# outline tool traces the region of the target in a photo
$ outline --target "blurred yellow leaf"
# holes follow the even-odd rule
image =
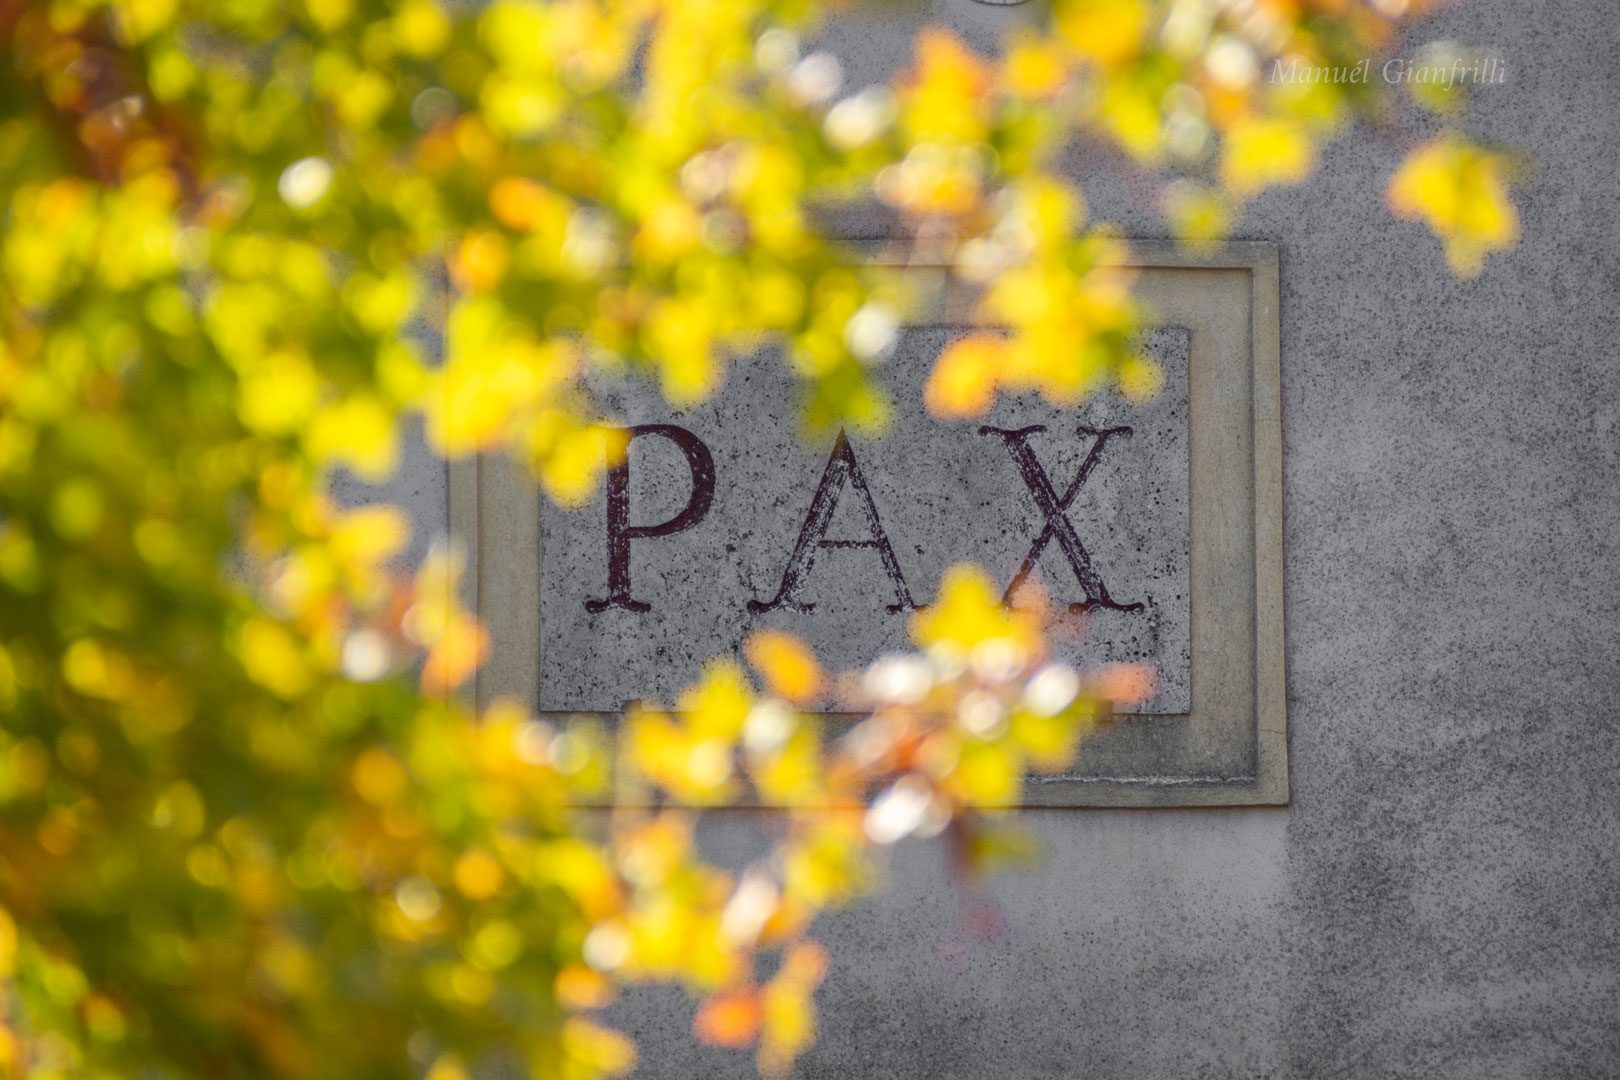
[[[330,543],[334,557],[341,563],[370,570],[395,555],[410,537],[410,521],[400,509],[385,504],[356,508],[342,515],[333,526]]]
[[[393,471],[398,461],[398,442],[393,411],[377,396],[369,393],[356,393],[316,411],[306,436],[311,455],[319,460],[329,459],[348,466],[363,480],[373,483],[384,481]]]
[[[915,42],[916,64],[901,80],[901,117],[911,139],[918,143],[972,143],[983,139],[987,131],[984,99],[991,85],[992,69],[950,30],[931,27],[919,34]]]
[[[706,666],[702,681],[679,696],[677,707],[686,717],[694,736],[701,738],[735,739],[741,732],[752,702],[752,694],[745,675],[735,663],[728,660],[715,660]]]
[[[1121,364],[1117,377],[1120,391],[1127,399],[1135,403],[1145,403],[1157,396],[1164,384],[1164,375],[1158,365],[1149,358],[1142,356],[1133,356]]]
[[[936,360],[925,387],[924,400],[930,412],[943,419],[983,416],[994,402],[998,383],[1008,348],[1007,339],[991,333],[976,333],[951,342]]]
[[[556,979],[557,1000],[566,1008],[577,1010],[603,1008],[616,998],[616,987],[606,976],[583,965],[573,964],[561,968]]]
[[[1271,185],[1299,183],[1312,170],[1315,157],[1314,143],[1303,127],[1285,119],[1272,117],[1251,117],[1240,121],[1227,131],[1221,165],[1221,178],[1227,189],[1242,197],[1248,197]]]
[[[473,849],[460,856],[454,864],[453,879],[458,890],[470,900],[481,901],[493,896],[501,887],[505,879],[505,874],[498,860],[488,852],[480,849]]]
[[[314,413],[321,387],[319,378],[308,357],[298,351],[287,349],[268,355],[242,375],[239,410],[243,423],[252,429],[269,434],[282,434],[301,428]]]
[[[1037,100],[1049,99],[1061,88],[1069,76],[1063,55],[1055,43],[1044,41],[1032,34],[1017,34],[1002,60],[1001,80],[1013,94]]]
[[[433,0],[407,0],[399,8],[393,19],[394,37],[404,51],[414,56],[425,57],[438,52],[448,39],[452,29],[449,19]]]
[[[781,1076],[790,1069],[793,1061],[813,1042],[816,1032],[816,1021],[813,993],[827,973],[828,959],[825,949],[816,942],[802,941],[787,948],[777,975],[765,986],[762,996],[762,1028],[758,1058],[762,1073],[768,1076]]]
[[[790,701],[801,704],[809,701],[820,691],[823,676],[814,655],[800,639],[788,633],[772,630],[758,630],[750,635],[745,645],[745,652],[750,662],[764,677],[771,692]]]
[[[970,564],[956,564],[944,574],[935,603],[911,616],[911,637],[921,646],[949,645],[965,653],[988,641],[1004,642],[1027,658],[1038,648],[1041,636],[1037,617],[1031,613],[1001,606],[999,592],[981,569]]]
[[[251,679],[285,699],[294,699],[313,686],[315,674],[294,636],[282,625],[264,617],[255,617],[244,624],[239,633],[238,652],[245,671]]]
[[[0,908],[0,978],[10,978],[15,969],[19,940],[17,927],[14,919],[4,908]]]
[[[954,772],[944,783],[967,804],[1002,806],[1014,803],[1022,784],[1024,762],[1021,754],[1004,742],[992,743],[974,742],[964,745]]]
[[[1079,53],[1102,65],[1117,65],[1135,53],[1148,27],[1149,8],[1141,0],[1060,0],[1054,5],[1053,22],[1064,40]]]
[[[1217,190],[1183,180],[1168,185],[1163,200],[1164,210],[1176,239],[1182,244],[1196,251],[1208,251],[1231,232],[1233,220],[1233,211],[1225,196]]]
[[[372,747],[363,752],[356,760],[351,769],[351,779],[357,792],[367,801],[379,806],[384,806],[393,802],[407,789],[408,777],[403,767],[392,753],[381,747]]]
[[[1392,210],[1402,218],[1419,218],[1444,241],[1447,260],[1456,274],[1475,277],[1482,269],[1486,255],[1513,247],[1519,238],[1519,216],[1508,195],[1505,159],[1455,138],[1441,138],[1417,149],[1403,161],[1390,183],[1388,197]]]

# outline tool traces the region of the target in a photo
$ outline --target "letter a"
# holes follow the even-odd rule
[[[587,611],[597,614],[612,606],[636,612],[650,611],[650,605],[631,597],[630,542],[635,539],[667,536],[693,527],[706,515],[713,497],[715,478],[712,456],[704,443],[687,430],[667,423],[629,427],[624,459],[609,472],[607,480],[607,539],[609,570],[609,597],[605,600],[593,599],[584,601]],[[692,491],[686,506],[674,517],[660,524],[643,526],[629,526],[629,442],[642,435],[658,435],[673,441],[686,457],[692,479]]]
[[[797,593],[813,565],[815,553],[819,548],[868,548],[876,551],[895,592],[896,602],[887,606],[887,612],[895,613],[915,607],[891,546],[881,526],[873,499],[853,454],[845,433],[841,429],[775,596],[768,603],[750,599],[747,606],[750,612],[757,614],[783,607],[800,612],[812,612],[816,604],[796,599]],[[871,540],[828,540],[824,538],[846,481],[859,497]]]

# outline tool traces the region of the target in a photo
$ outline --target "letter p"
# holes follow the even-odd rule
[[[589,599],[585,601],[586,610],[594,614],[615,606],[636,612],[650,611],[650,605],[631,596],[630,544],[632,540],[668,536],[691,528],[703,519],[711,505],[715,482],[713,458],[707,446],[688,430],[670,424],[650,424],[629,427],[624,459],[609,472],[606,485],[609,594],[607,599]],[[692,478],[692,491],[684,508],[669,520],[653,525],[629,525],[629,444],[641,435],[659,435],[676,444],[686,458]]]

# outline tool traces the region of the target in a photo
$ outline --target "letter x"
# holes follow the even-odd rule
[[[1056,539],[1086,596],[1085,602],[1069,604],[1070,611],[1079,612],[1099,608],[1130,612],[1143,610],[1143,603],[1121,604],[1113,600],[1065,514],[1100,457],[1106,443],[1112,436],[1132,436],[1132,427],[1099,429],[1080,425],[1077,434],[1095,439],[1075,478],[1059,499],[1028,442],[1029,436],[1046,430],[1044,424],[1011,430],[982,425],[978,433],[999,435],[1010,453],[1045,520],[1045,524],[1004,594],[1003,604],[1010,602],[1048,544]]]

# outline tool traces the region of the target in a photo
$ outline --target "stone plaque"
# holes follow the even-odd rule
[[[1115,660],[1147,661],[1161,670],[1160,690],[1144,711],[1183,714],[1190,708],[1187,330],[1156,329],[1145,343],[1166,374],[1164,392],[1145,406],[1098,394],[1077,409],[1057,409],[1034,395],[1005,398],[980,422],[939,422],[923,408],[923,384],[943,346],[963,331],[945,326],[908,328],[881,373],[896,402],[893,420],[879,436],[801,434],[794,379],[773,352],[734,363],[728,383],[708,404],[676,413],[644,381],[598,389],[598,400],[632,432],[628,464],[591,503],[573,511],[541,506],[539,708],[611,712],[640,697],[670,703],[712,657],[734,653],[751,630],[765,625],[798,634],[834,670],[848,670],[907,646],[911,612],[931,602],[940,576],[953,563],[971,559],[1010,590],[1043,589],[1063,614],[1057,638],[1062,658],[1086,665]]]
[[[1217,258],[1198,261],[1149,246],[1137,290],[1161,318],[1143,342],[1166,376],[1163,392],[1144,405],[1105,392],[1065,410],[1032,395],[1003,396],[989,415],[973,422],[934,420],[922,406],[924,382],[940,350],[966,330],[942,311],[906,329],[880,372],[896,406],[883,433],[802,431],[794,380],[771,350],[733,363],[725,387],[700,407],[676,412],[643,383],[602,381],[593,389],[630,438],[628,459],[586,506],[565,511],[538,500],[528,485],[497,461],[459,470],[451,484],[452,520],[478,556],[471,588],[500,649],[478,680],[480,698],[519,693],[540,712],[616,714],[634,699],[671,702],[712,657],[735,654],[751,629],[768,626],[797,633],[834,670],[852,669],[907,646],[912,611],[932,602],[941,575],[953,562],[977,562],[1009,593],[1041,589],[1057,618],[1053,647],[1070,662],[1146,661],[1159,670],[1158,692],[1134,714],[1087,741],[1072,775],[1032,780],[1025,799],[1033,804],[1110,805],[1286,802],[1282,691],[1275,250],[1265,245],[1232,245]]]

